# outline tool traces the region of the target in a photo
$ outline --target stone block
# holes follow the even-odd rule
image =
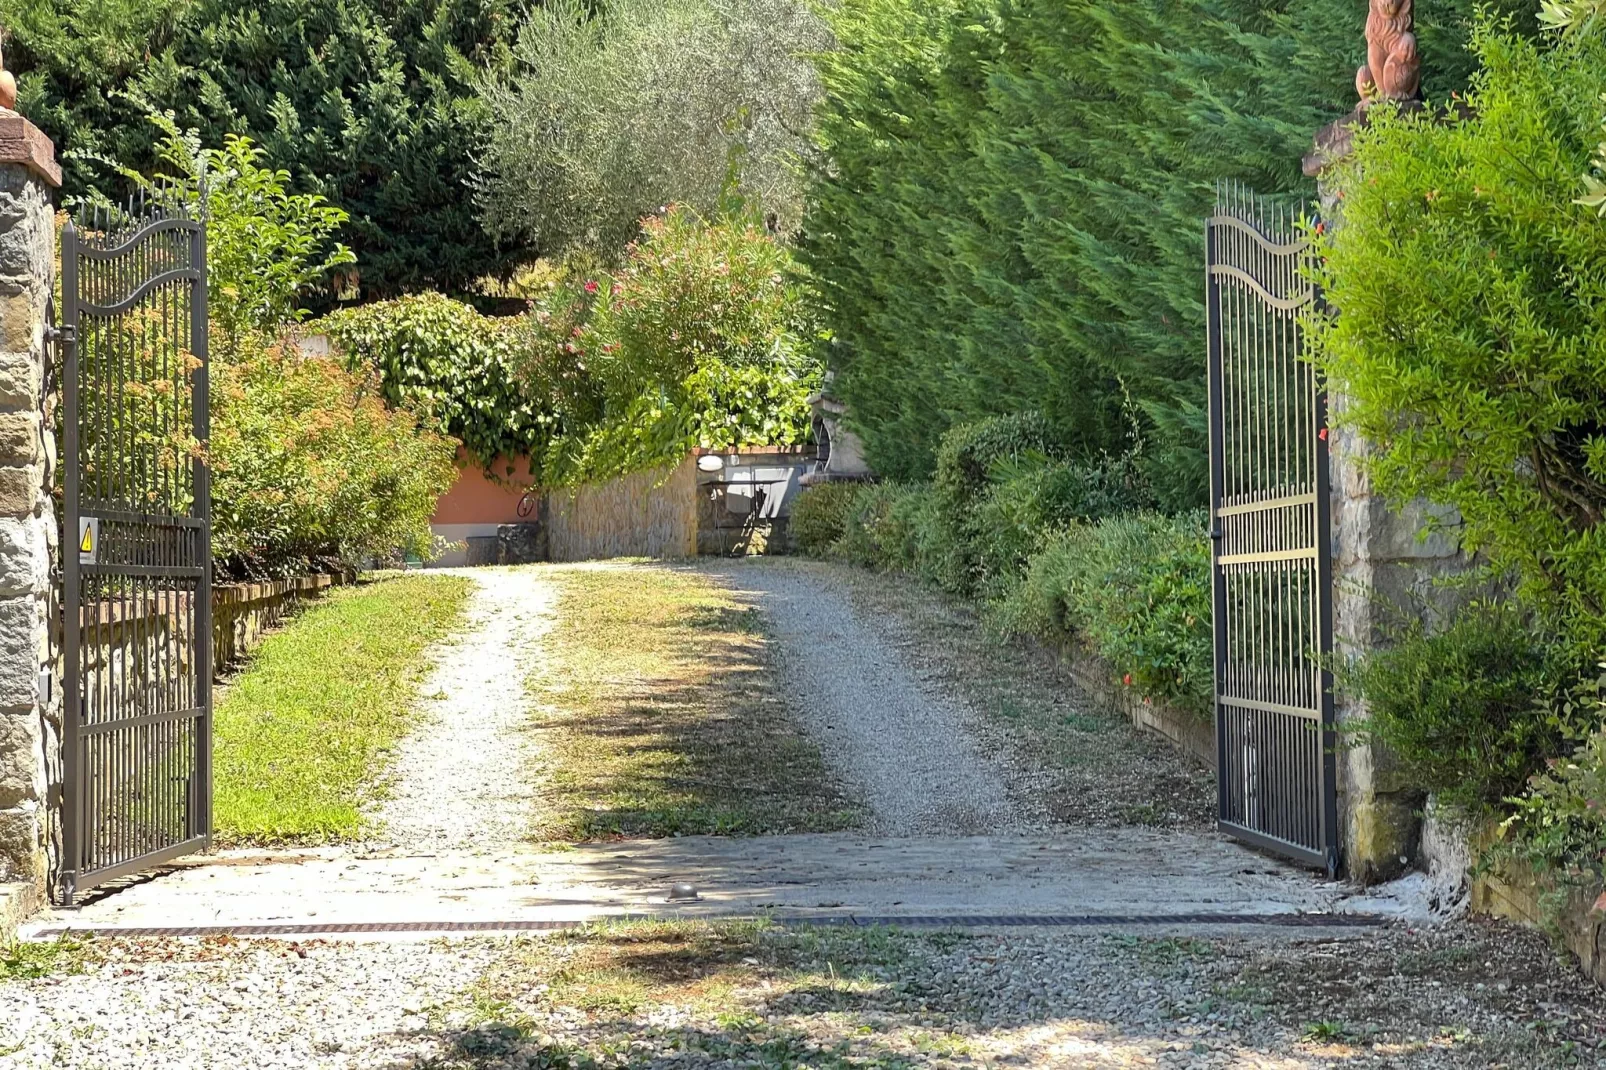
[[[30,803],[16,808],[0,810],[0,882],[21,881],[36,883],[42,878],[44,867],[41,830],[41,816],[37,807]]]
[[[40,734],[41,726],[34,707],[0,710],[0,809],[15,808],[27,802],[37,802],[44,793],[43,770],[38,763],[41,753]]]
[[[31,595],[0,598],[0,708],[17,707],[30,707],[36,702],[40,639],[45,623],[40,613],[38,601]]]
[[[1417,854],[1420,825],[1418,814],[1420,800],[1373,794],[1345,793],[1340,800],[1340,810],[1343,815],[1346,870],[1351,879],[1365,885],[1391,880],[1409,870]]]
[[[42,459],[43,437],[40,431],[40,416],[32,411],[0,412],[0,463],[8,463],[30,465]]]
[[[22,292],[0,296],[0,349],[15,351],[36,351],[41,347],[43,340],[44,322],[43,309],[33,293]]]
[[[25,517],[33,515],[41,497],[42,487],[42,473],[35,464],[18,467],[0,467],[0,517]]]
[[[46,541],[45,518],[36,516],[20,517],[0,516],[0,597],[41,591],[49,573],[49,553]]]
[[[39,404],[42,390],[42,362],[35,352],[0,349],[0,409],[16,409],[36,411]]]

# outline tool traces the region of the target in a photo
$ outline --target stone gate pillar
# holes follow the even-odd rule
[[[1365,469],[1370,444],[1353,432],[1334,426],[1329,443],[1332,508],[1333,607],[1335,656],[1342,662],[1386,647],[1407,613],[1443,616],[1468,596],[1464,586],[1446,583],[1474,567],[1453,536],[1460,517],[1422,501],[1389,503],[1373,490]],[[1396,877],[1418,861],[1424,792],[1402,779],[1386,747],[1363,738],[1344,738],[1344,729],[1368,717],[1365,703],[1340,691],[1334,707],[1341,737],[1337,764],[1340,833],[1346,871],[1365,884]],[[1367,25],[1368,62],[1356,75],[1362,102],[1352,114],[1321,130],[1303,167],[1306,175],[1317,178],[1322,219],[1329,233],[1343,224],[1343,164],[1350,156],[1353,131],[1366,123],[1366,110],[1375,100],[1391,100],[1404,109],[1421,107],[1411,3],[1373,1]],[[1330,423],[1342,425],[1346,398],[1337,392],[1330,397]]]
[[[55,272],[55,225],[53,194],[62,180],[51,140],[9,107],[0,107],[0,929],[8,914],[29,910],[45,890],[58,753],[59,701],[52,680],[53,656],[51,639],[57,524],[51,492],[55,449],[46,372],[48,319]],[[13,104],[9,75],[0,76],[0,104]]]

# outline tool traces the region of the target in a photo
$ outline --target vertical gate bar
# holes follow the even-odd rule
[[[79,356],[77,350],[78,297],[78,235],[70,217],[61,230],[62,306],[60,340],[63,362],[63,455],[61,459],[64,486],[63,591],[61,602],[63,638],[63,695],[62,726],[63,794],[62,831],[63,852],[60,895],[70,906],[81,867],[83,766],[79,731],[83,693],[79,670],[80,657],[81,585],[78,550],[79,498]]]
[[[199,714],[195,724],[195,773],[198,801],[192,835],[202,836],[210,847],[212,831],[212,640],[211,613],[210,478],[204,452],[209,443],[209,362],[206,279],[206,234],[203,214],[191,236],[191,265],[198,277],[191,285],[191,349],[198,363],[193,379],[192,410],[195,437],[199,450],[193,461],[193,516],[202,522],[193,535],[201,571],[193,600],[194,611],[193,654]]]
[[[1333,640],[1330,479],[1329,462],[1329,444],[1324,433],[1327,426],[1327,400],[1324,390],[1313,373],[1314,446],[1316,541],[1316,593],[1320,601],[1317,617],[1320,645],[1319,709],[1320,713],[1320,773],[1318,786],[1322,817],[1322,843],[1329,876],[1335,876],[1340,865],[1337,825],[1336,780],[1336,741],[1332,666]]]
[[[1223,502],[1225,475],[1223,428],[1223,376],[1220,311],[1220,284],[1213,269],[1216,262],[1218,229],[1212,221],[1206,222],[1207,392],[1209,439],[1210,523],[1210,544],[1213,612],[1212,635],[1218,782],[1218,816],[1230,813],[1230,777],[1227,772],[1227,721],[1220,701],[1227,673],[1227,612],[1226,579],[1220,564],[1224,533],[1219,510]],[[1222,212],[1218,194],[1217,213]]]

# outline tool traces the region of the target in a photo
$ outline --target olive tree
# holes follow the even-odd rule
[[[511,72],[490,76],[482,89],[493,115],[491,140],[480,161],[479,203],[486,228],[502,240],[528,242],[543,256],[584,249],[612,260],[635,235],[639,218],[675,202],[712,215],[734,197],[773,215],[778,226],[791,227],[800,215],[800,154],[805,151],[810,113],[820,90],[809,55],[829,47],[831,37],[804,0],[613,0],[600,6],[580,0],[555,0],[531,11],[515,48]]]

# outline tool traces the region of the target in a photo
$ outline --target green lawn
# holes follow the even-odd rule
[[[425,652],[430,644],[451,633],[460,622],[472,582],[461,577],[417,574],[334,591],[264,643],[244,672],[227,687],[217,706],[215,733],[215,829],[223,843],[309,843],[349,838],[359,832],[361,799],[384,768],[387,753],[413,723],[419,684],[428,667]]]

